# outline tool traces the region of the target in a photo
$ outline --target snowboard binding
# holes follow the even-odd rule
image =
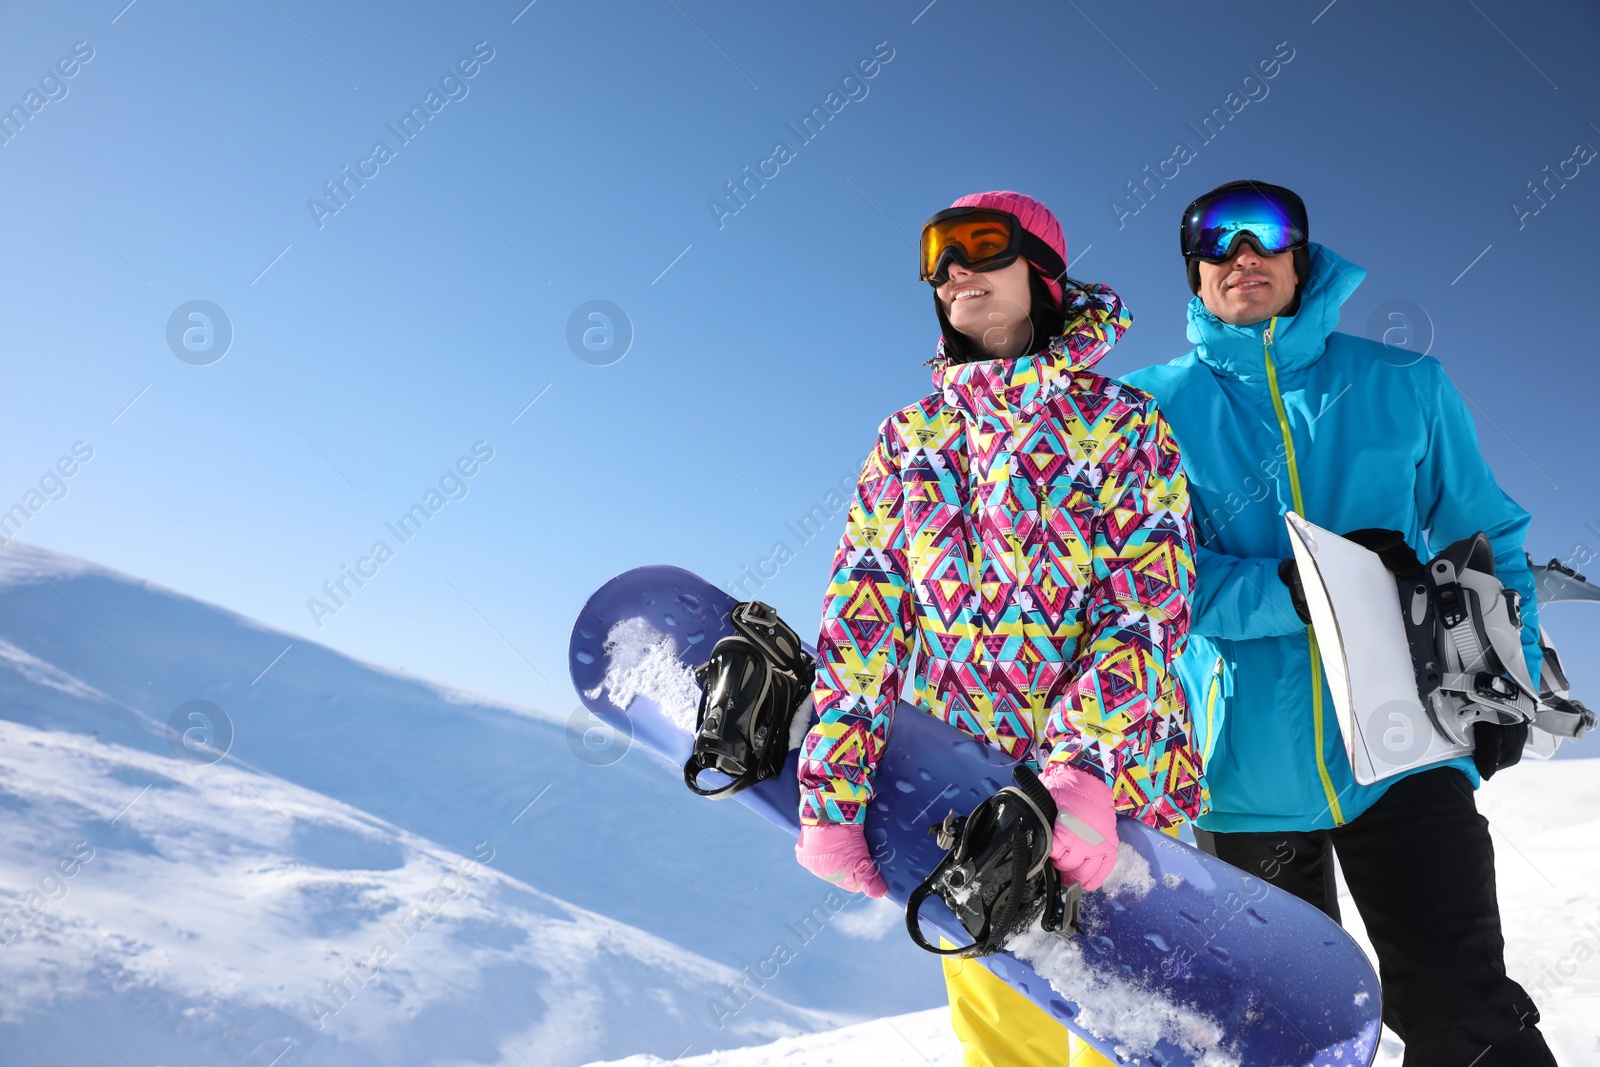
[[[1597,715],[1580,701],[1570,696],[1568,680],[1558,654],[1541,630],[1541,648],[1543,655],[1540,683],[1540,705],[1534,716],[1534,722],[1541,729],[1557,738],[1581,738],[1597,725]]]
[[[729,616],[736,632],[716,642],[708,661],[694,670],[702,691],[691,753],[683,768],[685,784],[698,795],[715,799],[727,798],[780,773],[787,755],[794,715],[809,695],[816,668],[794,631],[778,617],[774,609],[759,601],[736,603]],[[699,783],[700,774],[709,767],[733,779],[725,785],[706,787]]]
[[[1397,576],[1406,629],[1420,695],[1436,732],[1455,743],[1474,746],[1474,757],[1484,777],[1518,761],[1534,727],[1556,738],[1580,738],[1597,724],[1595,714],[1569,695],[1566,677],[1557,654],[1541,630],[1540,641],[1544,664],[1538,688],[1533,684],[1522,647],[1519,593],[1504,586],[1496,576],[1492,547],[1482,532],[1450,545],[1424,567],[1401,570],[1387,554],[1383,560]],[[1585,585],[1583,578],[1553,560],[1551,567]]]
[[[1048,791],[1028,765],[1018,763],[1013,772],[1016,785],[1003,788],[963,818],[951,811],[941,824],[928,828],[948,854],[909,896],[906,911],[908,932],[917,946],[937,955],[971,958],[1001,952],[1008,940],[1038,919],[1044,930],[1065,935],[1080,933],[1081,885],[1062,886],[1059,874],[1049,860],[1057,808]],[[919,913],[929,895],[937,895],[951,910],[972,939],[971,945],[942,948],[930,943],[920,930]]]
[[[1481,532],[1451,545],[1428,563],[1402,572],[1386,553],[1384,561],[1396,575],[1420,698],[1437,733],[1456,744],[1472,745],[1472,727],[1482,720],[1510,726],[1531,718],[1535,701],[1520,645],[1520,604],[1516,592],[1506,589],[1496,577],[1491,546]]]
[[[1456,744],[1472,747],[1481,774],[1485,777],[1519,761],[1541,706],[1540,693],[1531,678],[1522,647],[1519,593],[1504,586],[1496,576],[1492,546],[1482,532],[1451,544],[1427,564],[1406,574],[1385,560],[1396,573],[1406,631],[1423,706],[1437,733]]]
[[[1597,715],[1580,701],[1571,697],[1569,681],[1556,649],[1541,626],[1540,639],[1543,662],[1540,678],[1539,707],[1534,716],[1535,725],[1551,738],[1540,754],[1548,758],[1563,739],[1579,739],[1597,726]],[[1600,601],[1600,590],[1588,581],[1585,576],[1553,557],[1544,567],[1535,566],[1530,556],[1528,561],[1535,574],[1539,604],[1567,601]]]

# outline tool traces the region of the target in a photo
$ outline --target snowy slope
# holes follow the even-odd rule
[[[774,1034],[836,1021],[874,1015],[852,987],[870,990],[879,1009],[897,1013],[940,1003],[939,967],[903,939],[885,936],[896,916],[855,901],[803,943],[789,931],[823,901],[828,888],[798,870],[784,837],[741,806],[697,802],[683,791],[678,774],[640,750],[596,758],[562,714],[548,717],[371,667],[190,599],[75,560],[13,542],[0,553],[0,720],[72,736],[51,738],[46,748],[98,735],[99,750],[159,759],[164,778],[187,783],[196,766],[174,758],[166,723],[177,707],[197,698],[223,707],[236,733],[230,756],[204,772],[245,773],[303,793],[410,844],[394,844],[385,863],[416,848],[471,857],[475,848],[493,848],[495,871],[523,884],[515,900],[607,917],[700,956],[736,970],[769,960],[779,939],[799,949],[737,1020]],[[595,1009],[615,1053],[702,1051],[750,1040],[715,1024],[708,991],[689,1013],[671,967],[647,972],[657,991],[687,1013],[682,1020],[632,1011],[621,1028]],[[70,842],[34,841],[17,827],[58,815],[16,807],[0,797],[0,901],[15,901]],[[369,870],[371,847],[360,834],[308,831],[260,869],[268,872],[299,862],[326,869]],[[11,1006],[0,1061],[7,1064],[11,1037],[27,1038],[32,999]],[[524,1027],[540,999],[558,997],[531,984],[525,1012],[511,1012],[496,1025]],[[214,906],[240,910],[254,905],[248,884],[223,890]],[[121,963],[83,972],[84,988],[115,986]],[[184,861],[148,873],[148,890],[188,877]],[[215,1010],[218,1027],[246,1026],[222,1005]],[[152,788],[123,819],[130,819],[158,792]],[[150,777],[123,771],[136,792]],[[53,795],[72,797],[79,787],[64,783]],[[206,1062],[194,1054],[168,1057],[174,1062]],[[257,987],[241,1003],[266,1003]],[[462,964],[460,944],[444,955]],[[127,797],[96,817],[107,820]]]
[[[201,766],[76,735],[0,722],[0,805],[8,814],[0,882],[23,895],[0,925],[0,1063],[265,1062],[291,1048],[297,1064],[568,1063],[638,1048],[641,1035],[669,1036],[681,1046],[698,1034],[704,1003],[737,974],[652,936],[565,903],[496,871],[492,847],[465,858],[299,786],[223,764]],[[757,1037],[814,1028],[828,1019],[763,996],[759,1007],[728,1019],[729,1036]]]
[[[719,1052],[677,1060],[671,1067],[858,1067],[863,1064],[915,1067],[962,1067],[961,1049],[950,1030],[949,1008],[936,1008],[848,1026],[829,1032],[782,1039],[758,1046]],[[649,1055],[636,1055],[591,1067],[666,1067],[666,1061]]]
[[[1524,763],[1501,772],[1477,794],[1480,810],[1489,821],[1496,849],[1496,873],[1505,931],[1508,972],[1528,989],[1542,1013],[1540,1027],[1561,1065],[1579,1065],[1600,1061],[1600,773],[1592,760]],[[756,1046],[679,1059],[673,1067],[841,1067],[862,1063],[959,1067],[961,1052],[949,1030],[948,1011],[938,1009],[883,1018],[825,1033],[786,1038]],[[1371,947],[1341,877],[1341,907],[1346,927],[1371,955]],[[1380,1067],[1400,1067],[1404,1047],[1387,1029],[1376,1063]],[[635,1054],[606,1067],[664,1067],[667,1059]]]
[[[1530,993],[1541,1013],[1540,1027],[1561,1065],[1600,1063],[1600,762],[1572,759],[1542,763],[1526,761],[1497,774],[1476,793],[1479,809],[1489,823],[1495,849],[1497,881],[1507,952],[1507,971]],[[1358,915],[1347,897],[1341,904],[1347,929],[1371,952]],[[1386,1034],[1385,1050],[1399,1064],[1399,1042]]]

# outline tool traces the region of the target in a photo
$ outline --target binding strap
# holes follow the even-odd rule
[[[736,604],[728,617],[735,632],[717,641],[708,660],[694,670],[702,692],[690,756],[683,767],[684,783],[694,794],[711,799],[727,798],[781,772],[789,747],[790,728],[797,709],[803,706],[814,678],[815,665],[792,629],[766,604],[754,601]],[[710,768],[731,778],[726,784],[708,788],[699,783],[700,774]]]
[[[698,796],[714,799],[720,799],[737,794],[757,782],[760,776],[755,766],[750,767],[723,786],[708,789],[697,783],[700,773],[713,765],[713,759],[702,753],[696,752],[691,754],[683,767],[684,781],[688,788]]]
[[[1059,874],[1050,861],[1050,848],[1057,808],[1047,789],[1026,764],[1014,768],[1015,785],[1001,789],[964,818],[950,812],[942,823],[929,829],[949,851],[927,878],[912,891],[906,904],[907,930],[915,945],[940,956],[976,957],[1000,952],[1007,940],[1043,910],[1043,928],[1056,933],[1068,925],[1074,933],[1082,887],[1073,885],[1063,894]],[[930,943],[920,928],[920,908],[932,894],[940,897],[973,939],[968,945],[943,948]]]

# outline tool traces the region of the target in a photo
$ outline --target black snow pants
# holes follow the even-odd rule
[[[1540,1015],[1526,991],[1506,974],[1492,847],[1487,821],[1476,810],[1471,782],[1456,768],[1440,768],[1407,776],[1391,786],[1373,807],[1343,826],[1321,831],[1211,833],[1195,829],[1201,849],[1317,906],[1336,920],[1340,919],[1331,849],[1338,861],[1379,960],[1384,1022],[1406,1043],[1404,1067],[1554,1067],[1555,1061],[1537,1027]]]

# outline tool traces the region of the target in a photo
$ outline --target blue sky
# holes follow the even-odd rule
[[[563,668],[569,625],[586,595],[612,574],[646,562],[675,562],[723,582],[792,549],[759,593],[811,632],[839,528],[827,493],[853,476],[881,418],[923,394],[937,326],[909,244],[926,216],[965,192],[1012,187],[1045,201],[1063,218],[1074,275],[1114,286],[1133,310],[1136,324],[1105,365],[1113,374],[1181,354],[1186,287],[1173,235],[1183,204],[1217,182],[1248,175],[1292,186],[1309,202],[1314,236],[1371,271],[1341,324],[1350,333],[1412,325],[1474,405],[1485,450],[1504,487],[1533,514],[1534,557],[1600,551],[1600,473],[1594,460],[1596,239],[1600,232],[1599,93],[1600,12],[1578,0],[1545,5],[1537,18],[1505,0],[1396,5],[1362,0],[1205,8],[1154,3],[981,5],[968,0],[771,6],[692,0],[345,5],[275,0],[110,2],[9,6],[0,14],[0,104],[24,106],[0,149],[0,191],[8,207],[0,265],[0,510],[44,486],[18,536],[170,586],[369,660],[564,714],[576,704]],[[1600,697],[1599,622],[1575,606],[1549,613],[1582,693]],[[178,358],[167,323],[196,299],[220,307],[233,333],[225,356],[213,347]],[[594,300],[621,308],[632,336],[626,352],[583,348],[584,310]],[[306,603],[357,566],[370,576],[317,619]],[[433,488],[439,508],[407,542],[387,529]],[[794,127],[817,107],[830,117],[805,141]],[[724,184],[765,173],[736,203]],[[91,620],[111,638],[138,620]],[[797,525],[816,507],[820,533]]]

